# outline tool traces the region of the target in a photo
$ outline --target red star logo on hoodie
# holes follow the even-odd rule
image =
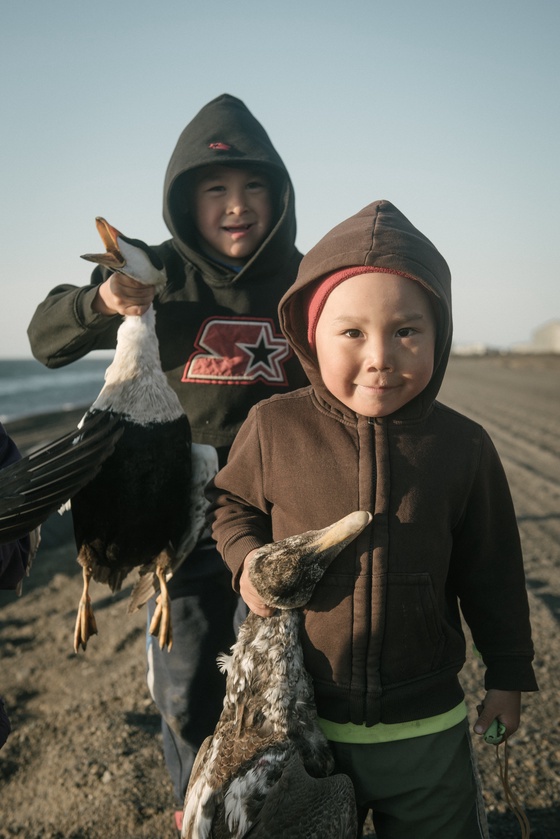
[[[284,363],[293,353],[284,337],[276,333],[272,320],[255,318],[220,318],[209,318],[203,323],[195,344],[196,349],[187,362],[181,381],[192,382],[222,384],[252,384],[259,381],[273,385],[287,385],[288,381],[284,368]]]

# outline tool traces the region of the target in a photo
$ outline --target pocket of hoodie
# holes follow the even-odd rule
[[[417,678],[436,670],[441,663],[445,642],[445,638],[430,574],[400,574],[390,573],[387,577],[387,588],[384,631],[381,661],[381,676],[383,684],[393,684]]]

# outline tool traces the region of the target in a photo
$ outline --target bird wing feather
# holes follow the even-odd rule
[[[319,779],[312,778],[307,773],[299,756],[295,754],[286,765],[280,778],[268,793],[258,814],[249,828],[240,839],[261,839],[288,836],[292,839],[355,839],[357,828],[355,797],[351,781],[346,775],[339,774]]]
[[[0,543],[7,542],[22,537],[37,527],[95,477],[104,461],[112,454],[116,443],[122,433],[117,417],[109,414],[98,414],[78,429],[35,451],[13,464],[0,471]]]

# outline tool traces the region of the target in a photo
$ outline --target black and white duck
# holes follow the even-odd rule
[[[129,610],[140,607],[153,592],[159,591],[158,606],[150,630],[159,636],[160,647],[172,648],[172,633],[167,582],[189,551],[188,539],[194,544],[203,528],[202,488],[193,485],[192,448],[189,422],[161,367],[155,324],[155,312],[152,304],[142,316],[126,315],[119,327],[115,355],[106,372],[104,387],[84,417],[84,423],[100,413],[118,416],[124,430],[114,452],[93,480],[73,497],[71,505],[79,562],[83,569],[84,585],[75,628],[74,649],[85,648],[89,637],[97,632],[89,591],[90,579],[108,584],[113,592],[119,590],[125,578],[136,567],[142,575]],[[167,281],[164,267],[158,255],[143,242],[126,237],[100,216],[95,222],[107,251],[102,254],[87,254],[82,257],[161,290]],[[194,476],[203,486],[217,469],[217,457],[211,446],[196,447]]]
[[[325,529],[297,535],[261,548],[249,561],[249,577],[263,600],[277,611],[266,619],[251,612],[240,628],[237,642],[219,662],[227,674],[226,693],[222,714],[213,735],[205,740],[195,762],[185,800],[182,833],[183,839],[239,839],[246,836],[273,839],[289,836],[293,839],[315,836],[325,839],[354,839],[357,830],[354,794],[350,780],[345,775],[332,775],[333,759],[328,743],[317,723],[312,682],[305,669],[299,635],[301,611],[330,563],[372,520],[368,512],[354,512]]]

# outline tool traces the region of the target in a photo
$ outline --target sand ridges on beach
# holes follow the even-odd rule
[[[101,629],[84,654],[72,653],[73,624],[81,587],[81,574],[75,560],[70,517],[53,517],[44,528],[42,546],[21,599],[10,593],[0,593],[0,685],[15,729],[0,754],[0,839],[164,839],[172,836],[173,795],[162,759],[159,719],[145,686],[145,613],[126,614],[129,586],[117,597],[107,596],[106,588],[94,585],[92,594]],[[560,357],[493,357],[452,359],[440,400],[480,421],[490,433],[502,457],[512,487],[524,548],[537,655],[536,668],[542,692],[526,696],[522,726],[510,746],[510,782],[523,800],[532,823],[534,839],[560,837],[560,530]],[[476,741],[493,838],[512,839],[520,835],[516,820],[507,812],[497,772],[495,749]],[[76,422],[80,412],[37,425],[39,420],[17,422],[9,429],[21,448],[59,436]],[[471,707],[483,696],[481,664],[472,657],[462,674]]]

